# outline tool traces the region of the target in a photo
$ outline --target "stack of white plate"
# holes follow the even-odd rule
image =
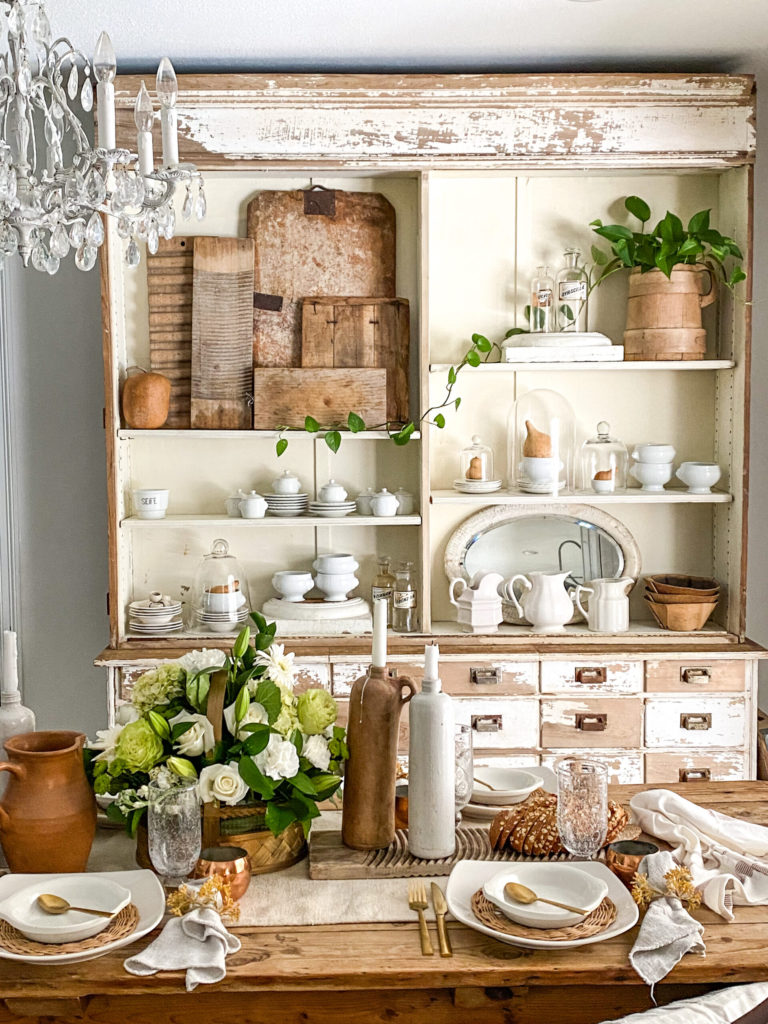
[[[308,493],[297,493],[295,494],[264,494],[268,509],[268,516],[297,517],[306,513],[308,505]]]
[[[225,612],[215,612],[198,609],[196,615],[198,625],[208,631],[218,633],[229,633],[238,632],[241,627],[249,618],[249,608],[247,603],[235,611]]]
[[[454,489],[464,493],[474,494],[479,494],[495,492],[501,488],[502,483],[501,479],[487,481],[458,478],[454,482]]]
[[[130,631],[142,635],[160,635],[177,632],[183,628],[181,602],[176,601],[169,605],[155,604],[146,599],[142,601],[134,601],[129,604],[129,623]]]
[[[309,511],[311,515],[326,517],[344,517],[356,511],[356,502],[347,500],[335,502],[325,502],[318,500],[309,502]]]
[[[547,792],[556,792],[556,783],[554,773],[548,767],[532,767],[528,769],[522,769],[499,767],[487,767],[475,765],[474,770],[475,781],[470,801],[462,810],[463,818],[485,821],[491,821],[499,811],[521,802],[537,789],[542,788]]]

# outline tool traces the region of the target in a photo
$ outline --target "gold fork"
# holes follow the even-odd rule
[[[409,883],[408,905],[410,909],[418,912],[419,918],[419,929],[422,955],[427,956],[435,955],[430,938],[424,911],[428,906],[426,890],[424,883],[418,880],[414,880]]]

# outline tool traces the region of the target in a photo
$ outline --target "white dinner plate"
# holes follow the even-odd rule
[[[489,493],[497,491],[501,488],[502,483],[501,479],[489,481],[470,481],[459,478],[453,482],[454,489],[464,493]]]
[[[130,900],[136,907],[139,913],[139,919],[136,929],[129,935],[100,947],[86,951],[37,956],[12,953],[0,946],[0,958],[44,965],[82,962],[100,957],[111,951],[128,945],[152,931],[162,920],[165,910],[165,894],[157,876],[151,870],[132,870],[133,871],[99,872],[100,877],[114,881],[128,889],[132,895]],[[56,874],[11,874],[0,877],[0,902],[32,884],[39,884],[42,892],[53,881],[61,876]]]
[[[605,881],[608,887],[608,896],[616,906],[617,914],[615,920],[609,927],[594,935],[579,939],[564,940],[538,939],[503,934],[481,923],[471,910],[471,899],[475,892],[480,889],[495,875],[499,874],[499,863],[490,861],[462,860],[455,865],[448,880],[446,895],[449,910],[457,920],[469,927],[506,944],[533,949],[559,949],[572,948],[607,940],[625,932],[634,926],[639,916],[638,909],[626,887],[602,862],[574,862],[572,866],[576,867],[588,874]]]

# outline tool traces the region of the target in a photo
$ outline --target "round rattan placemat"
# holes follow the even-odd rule
[[[562,941],[586,938],[604,930],[612,924],[616,917],[616,907],[608,897],[604,898],[601,904],[581,921],[575,925],[554,929],[541,929],[529,927],[513,922],[508,918],[478,890],[471,899],[472,910],[477,919],[487,927],[504,934],[516,937],[552,941]]]
[[[29,939],[6,921],[0,921],[0,946],[7,951],[18,955],[43,957],[48,956],[83,952],[95,949],[126,937],[136,930],[139,920],[139,910],[131,903],[121,910],[103,931],[94,936],[76,942],[49,944]]]

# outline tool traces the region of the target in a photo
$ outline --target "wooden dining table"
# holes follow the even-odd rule
[[[637,929],[611,939],[578,948],[536,951],[503,944],[457,922],[448,921],[453,957],[422,957],[415,914],[413,923],[237,928],[243,948],[228,958],[226,980],[187,994],[180,971],[141,979],[125,972],[122,961],[148,944],[151,937],[97,959],[67,966],[28,964],[0,960],[0,1024],[11,1021],[84,1022],[119,1024],[426,1024],[595,1024],[652,1006],[648,989],[627,962]],[[707,955],[686,955],[655,991],[659,1005],[724,986],[768,980],[768,907],[738,907],[732,924],[705,908],[693,915],[703,923]],[[701,805],[768,827],[768,782],[722,782],[673,785],[666,787]],[[655,786],[611,786],[611,797],[626,804],[635,793]]]

